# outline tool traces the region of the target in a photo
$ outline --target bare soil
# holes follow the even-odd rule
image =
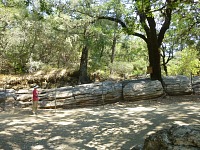
[[[181,125],[194,124],[200,124],[200,95],[189,95],[187,96],[169,96],[162,98],[132,102],[110,104],[104,106],[85,108],[62,110],[63,109],[51,110],[39,110],[38,115],[32,115],[31,108],[22,109],[18,108],[12,109],[8,109],[4,112],[0,112],[0,149],[37,150],[41,149],[44,150],[64,150],[62,149],[71,150],[128,150],[133,148],[134,146],[143,144],[145,137],[163,128],[167,128],[175,124]]]

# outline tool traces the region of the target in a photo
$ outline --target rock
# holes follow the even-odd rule
[[[23,101],[24,102],[33,100],[32,99],[32,94],[18,94],[17,99],[17,101]]]
[[[66,87],[49,90],[43,90],[39,96],[40,96],[40,100],[45,101],[45,104],[41,107],[47,108],[54,107],[55,105],[55,100],[57,103],[58,107],[69,108],[75,107],[94,106],[117,102],[121,100],[122,98],[122,83],[120,83],[112,81],[106,81],[104,82],[99,83],[87,84],[80,85],[73,87]]]
[[[40,94],[39,95],[40,100],[45,102],[40,106],[44,108],[49,108],[54,107],[56,101],[58,106],[58,107],[67,108],[72,108],[103,105],[106,104],[118,102],[125,100],[126,101],[133,101],[151,99],[159,97],[164,95],[164,91],[165,88],[166,93],[170,95],[182,95],[191,94],[193,90],[189,78],[182,76],[178,76],[174,77],[170,76],[171,77],[164,77],[163,80],[164,89],[163,89],[161,82],[157,80],[152,81],[148,79],[127,80],[118,82],[114,81],[106,81],[97,83],[85,84],[74,86],[68,86],[59,88],[49,89],[38,89]],[[32,99],[32,89],[21,89],[17,91],[12,89],[8,90],[7,88],[8,93],[16,93],[18,101],[22,102],[26,107]],[[198,93],[198,87],[200,92],[200,78],[194,78],[193,83],[193,88],[195,91],[195,93]],[[0,91],[0,98],[1,98],[4,93]],[[3,103],[4,98],[1,100]]]
[[[3,109],[1,110],[5,110],[5,106],[6,98],[6,94],[1,92],[0,95],[0,107]]]
[[[200,125],[188,125],[181,126],[175,125],[168,129],[163,129],[151,135],[145,139],[143,150],[199,150],[200,148]]]
[[[24,89],[18,89],[20,90],[16,91],[16,94],[19,94],[17,95],[22,94],[32,94],[32,90]]]
[[[189,78],[185,76],[181,75],[177,75],[179,76],[169,76],[163,77],[163,81],[164,87],[165,92],[169,95],[185,95],[192,94],[193,92],[191,82]]]
[[[200,77],[198,76],[196,76],[192,78],[192,88],[195,95],[200,95]]]
[[[111,81],[105,81],[105,82],[89,84],[80,85],[75,87],[73,93],[75,99],[77,104],[80,103],[84,103],[84,101],[90,101],[91,103],[92,104],[97,105],[101,104],[112,103],[120,101],[121,98],[122,100],[122,84],[117,82]],[[90,104],[87,102],[86,102],[86,103]]]
[[[1,106],[2,110],[5,110],[7,100],[10,100],[10,98],[13,104],[14,102],[17,98],[17,96],[15,94],[15,90],[11,89],[0,89],[0,108]]]
[[[150,99],[158,97],[164,94],[161,82],[157,80],[152,81],[150,80],[136,80],[131,82],[130,82],[124,86],[123,90],[123,94],[124,100],[131,101],[146,99]]]

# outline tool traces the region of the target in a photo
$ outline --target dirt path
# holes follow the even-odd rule
[[[143,143],[146,136],[164,127],[168,127],[174,124],[184,125],[185,124],[200,124],[200,101],[198,97],[173,97],[171,98],[159,99],[155,101],[142,101],[134,103],[129,103],[115,104],[98,107],[66,110],[44,110],[40,110],[38,115],[36,116],[31,115],[31,109],[14,110],[11,112],[0,112],[0,149],[10,150],[14,149],[15,150],[35,150],[39,149],[46,150],[103,150],[129,150],[134,146]]]

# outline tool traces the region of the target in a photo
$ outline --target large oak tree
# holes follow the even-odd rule
[[[191,8],[190,5],[195,5],[193,4],[198,2],[191,1],[184,1],[182,2],[178,0],[165,0],[167,1],[159,0],[160,1],[154,0],[140,0],[126,1],[120,0],[114,1],[110,0],[110,4],[117,5],[118,9],[118,13],[122,13],[122,15],[117,15],[112,11],[114,10],[107,2],[107,13],[101,14],[97,16],[97,19],[105,19],[113,21],[119,23],[124,30],[127,34],[136,36],[143,39],[147,44],[149,59],[149,66],[151,70],[151,80],[158,80],[162,81],[161,73],[160,58],[160,48],[164,38],[165,34],[170,27],[170,25],[173,14],[180,12],[184,7]],[[118,18],[117,16],[122,16]]]

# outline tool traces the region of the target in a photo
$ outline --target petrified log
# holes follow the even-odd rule
[[[196,95],[200,95],[200,77],[198,76],[196,76],[192,78],[192,85],[193,93]]]
[[[112,81],[106,81],[101,83],[85,84],[72,87],[71,86],[48,90],[41,90],[40,95],[40,101],[45,101],[42,106],[44,108],[50,108],[55,107],[56,104],[58,106],[56,107],[68,108],[77,107],[81,107],[94,106],[117,102],[121,100],[122,98],[122,85],[123,84]]]
[[[181,75],[177,75],[179,76],[171,76],[163,77],[163,81],[165,92],[169,95],[185,95],[192,94],[193,91],[192,88],[191,82],[189,78],[185,76]]]
[[[0,108],[1,106],[2,110],[5,110],[6,104],[10,98],[11,101],[10,102],[14,104],[14,103],[17,98],[17,96],[15,94],[15,90],[11,89],[0,89]]]
[[[123,89],[123,94],[124,100],[129,101],[133,101],[145,99],[150,99],[155,98],[160,96],[164,94],[161,82],[157,80],[153,81],[149,80],[137,80],[127,83]]]

